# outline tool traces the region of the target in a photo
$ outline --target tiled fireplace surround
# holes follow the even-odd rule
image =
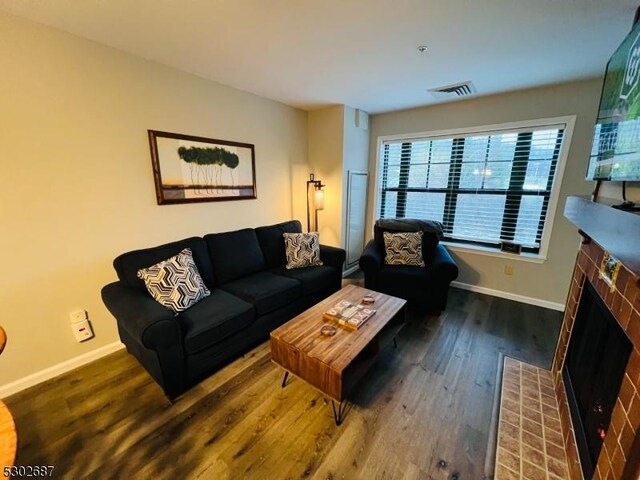
[[[640,284],[640,279],[623,266],[620,270],[612,292],[605,281],[599,277],[599,269],[604,253],[604,249],[585,235],[575,266],[560,335],[551,371],[558,401],[565,445],[567,451],[571,480],[583,479],[562,376],[562,369],[572,329],[585,282],[590,282],[634,345],[625,373],[602,450],[598,459],[593,479],[640,479]]]

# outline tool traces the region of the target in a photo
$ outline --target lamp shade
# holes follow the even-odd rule
[[[315,190],[314,195],[314,205],[316,210],[323,210],[324,208],[324,191],[322,190]]]
[[[3,351],[6,344],[6,334],[2,327],[0,325],[0,354]]]

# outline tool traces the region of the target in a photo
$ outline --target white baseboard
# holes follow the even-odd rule
[[[124,346],[120,341],[116,341],[71,359],[52,366],[29,375],[0,387],[0,398],[4,398],[62,374],[124,348]]]
[[[566,306],[562,303],[558,303],[521,295],[488,288],[479,286],[462,283],[457,281],[451,282],[451,286],[457,288],[488,295],[507,299],[559,311],[564,311]]]

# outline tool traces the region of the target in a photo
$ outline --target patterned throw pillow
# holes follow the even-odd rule
[[[204,298],[210,295],[210,292],[204,283],[194,261],[191,249],[185,248],[177,255],[147,268],[138,270],[137,276],[144,281],[148,291],[157,302],[169,309],[177,313],[187,309]]]
[[[422,243],[423,231],[409,232],[395,233],[383,232],[386,253],[385,257],[385,264],[392,265],[402,265],[425,266],[422,254]]]
[[[283,233],[285,244],[285,250],[287,263],[286,268],[289,269],[300,268],[312,266],[319,266],[323,264],[320,258],[319,237],[317,232],[311,233]]]

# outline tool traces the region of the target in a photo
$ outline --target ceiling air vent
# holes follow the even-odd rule
[[[462,97],[469,96],[477,92],[476,88],[471,81],[467,81],[441,87],[430,89],[427,90],[435,97],[439,99],[444,99]]]

